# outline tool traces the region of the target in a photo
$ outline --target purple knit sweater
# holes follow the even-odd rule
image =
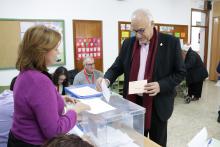
[[[34,70],[28,70],[20,73],[17,78],[14,87],[14,112],[13,125],[11,130],[16,138],[25,142],[36,145],[40,145],[44,143],[48,139],[53,137],[61,133],[66,133],[72,128],[73,128],[77,120],[76,117],[77,116],[75,112],[71,110],[64,115],[62,114],[64,109],[64,103],[63,99],[57,91],[51,80],[45,75],[38,71]]]

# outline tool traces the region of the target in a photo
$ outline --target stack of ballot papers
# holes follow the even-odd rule
[[[94,114],[98,114],[102,113],[116,109],[116,108],[103,101],[102,99],[98,98],[94,98],[92,99],[84,99],[80,100],[81,102],[86,104],[90,106],[91,110],[87,111],[90,113]]]
[[[94,114],[98,114],[113,110],[117,109],[116,108],[103,101],[101,98],[93,98],[91,99],[80,99],[79,101],[90,106],[91,109],[87,112]],[[68,103],[66,104],[67,110],[72,109],[74,109],[74,104]]]
[[[138,145],[133,142],[135,141],[131,139],[127,134],[122,132],[121,130],[113,128],[114,127],[107,126],[107,128],[101,129],[99,128],[97,132],[97,136],[92,135],[92,138],[98,146],[113,147],[139,147]]]
[[[97,90],[94,89],[88,86],[85,86],[81,87],[77,87],[79,88],[73,87],[66,87],[65,89],[67,94],[69,94],[74,97],[79,98],[85,98],[98,97],[102,96],[102,93],[97,91]]]

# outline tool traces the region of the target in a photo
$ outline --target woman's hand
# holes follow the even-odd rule
[[[90,106],[81,102],[77,102],[74,106],[74,108],[73,109],[77,112],[75,113],[79,113],[83,111],[90,110],[91,109]]]
[[[80,101],[76,99],[67,95],[63,95],[65,96],[61,96],[63,97],[65,102],[68,103],[75,104]]]

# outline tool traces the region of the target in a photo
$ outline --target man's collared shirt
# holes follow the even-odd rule
[[[141,45],[140,54],[140,65],[139,69],[138,76],[137,80],[139,81],[140,80],[144,80],[145,71],[147,58],[149,49],[149,44],[143,44]]]

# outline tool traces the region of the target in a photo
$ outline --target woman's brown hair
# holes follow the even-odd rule
[[[24,70],[31,69],[35,69],[41,71],[47,71],[46,62],[46,53],[47,53],[52,50],[57,46],[61,39],[61,34],[56,31],[45,26],[41,25],[37,26],[35,26],[28,29],[25,33],[22,41],[19,47],[18,56],[18,58],[16,64],[16,68],[21,71]]]

